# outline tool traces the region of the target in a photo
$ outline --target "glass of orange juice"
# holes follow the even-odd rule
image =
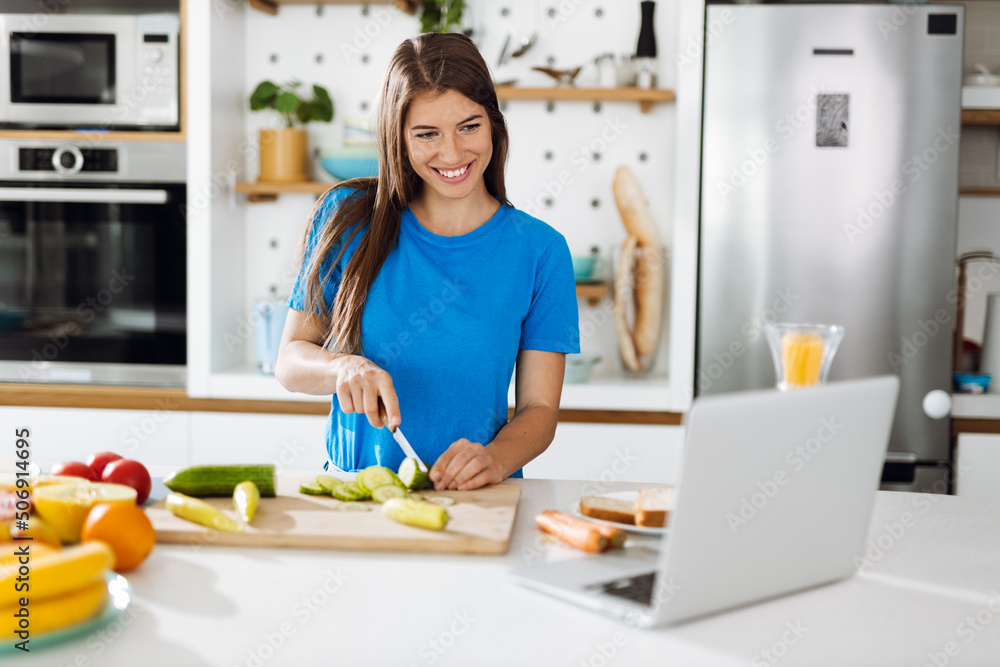
[[[766,323],[764,329],[774,362],[778,389],[785,390],[811,386],[825,382],[835,353],[845,333],[844,327],[836,325],[812,324]]]

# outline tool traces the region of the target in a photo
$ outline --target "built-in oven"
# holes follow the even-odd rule
[[[55,141],[0,141],[0,381],[27,382],[71,382],[184,386],[186,378],[186,243],[185,144],[170,142],[67,144]]]

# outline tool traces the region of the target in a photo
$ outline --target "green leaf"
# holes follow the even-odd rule
[[[288,91],[284,91],[276,98],[275,107],[279,113],[286,114],[294,112],[297,107],[302,103],[300,99],[295,93]]]
[[[251,110],[255,111],[273,107],[276,99],[281,88],[270,81],[265,80],[259,84],[252,93],[250,97],[250,106]]]
[[[314,84],[313,88],[314,96],[309,120],[314,120],[324,122],[329,122],[333,119],[334,113],[334,106],[328,92],[322,87]]]

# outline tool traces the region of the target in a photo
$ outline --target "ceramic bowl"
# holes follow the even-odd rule
[[[587,353],[580,353],[578,354],[566,354],[566,361],[564,382],[568,384],[575,384],[586,383],[589,379],[595,365],[601,361],[601,356],[597,354]]]
[[[353,178],[378,176],[378,162],[376,154],[370,148],[360,147],[343,147],[345,148],[325,149],[320,151],[320,161],[324,169],[331,175],[340,180],[347,180]]]

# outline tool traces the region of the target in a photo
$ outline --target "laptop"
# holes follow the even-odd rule
[[[508,575],[520,584],[613,616],[638,627],[672,624],[849,577],[855,572],[855,556],[862,553],[889,439],[899,385],[897,376],[881,376],[783,392],[772,390],[716,395],[697,399],[688,415],[684,463],[676,500],[658,549],[641,544],[596,555],[513,568]]]

